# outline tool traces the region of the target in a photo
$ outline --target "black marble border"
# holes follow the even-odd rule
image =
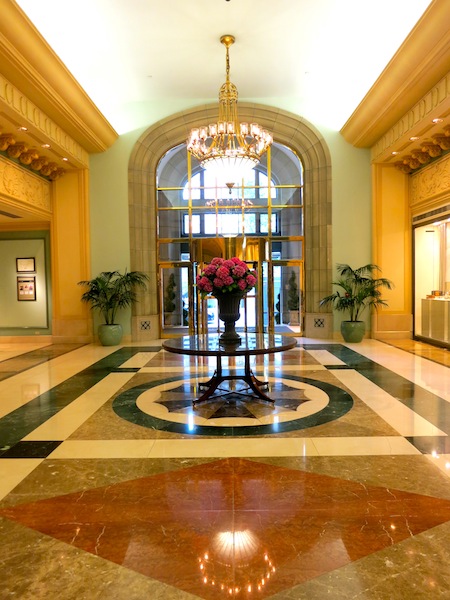
[[[316,413],[286,422],[275,423],[268,425],[242,426],[223,426],[192,425],[177,423],[152,416],[145,413],[137,406],[137,400],[141,394],[154,387],[167,383],[184,380],[181,376],[166,378],[139,385],[129,389],[116,397],[113,402],[113,409],[118,416],[134,424],[147,428],[181,434],[215,436],[246,436],[275,434],[304,429],[330,422],[339,418],[348,412],[353,407],[353,398],[348,392],[334,385],[313,379],[284,374],[278,379],[285,380],[291,380],[307,384],[320,389],[328,395],[329,401],[326,407]]]

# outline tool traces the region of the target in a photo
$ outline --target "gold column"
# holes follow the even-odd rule
[[[65,341],[87,342],[92,340],[92,317],[88,306],[80,301],[82,290],[77,281],[90,279],[90,241],[88,187],[88,169],[67,173],[53,184],[53,217],[51,227],[52,285],[53,320],[52,325],[53,338],[61,338]]]

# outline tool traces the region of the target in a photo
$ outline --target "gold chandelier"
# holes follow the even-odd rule
[[[229,80],[229,49],[236,39],[231,35],[225,35],[220,38],[220,42],[226,47],[226,81],[219,90],[219,112],[218,121],[208,126],[204,125],[191,130],[187,143],[188,151],[199,160],[201,166],[208,170],[214,170],[217,176],[231,188],[238,181],[244,177],[245,173],[256,166],[273,141],[271,135],[256,123],[239,123],[237,111],[238,92],[236,86]]]

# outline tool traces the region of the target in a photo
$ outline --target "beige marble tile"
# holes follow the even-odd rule
[[[44,460],[42,459],[2,459],[0,462],[0,499],[4,498],[8,494]]]

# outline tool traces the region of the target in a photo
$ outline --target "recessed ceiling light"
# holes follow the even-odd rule
[[[392,155],[396,155],[400,153],[397,151],[392,151],[391,153]]]
[[[444,119],[440,118],[436,118],[431,121],[434,123],[438,123],[443,122]]]
[[[408,139],[411,141],[416,141],[420,139],[420,137],[418,136],[413,136]]]
[[[66,162],[69,160],[67,157],[63,157],[62,160]]]
[[[28,131],[28,128],[24,126],[21,126],[16,129],[19,131]]]
[[[42,143],[41,147],[47,149],[51,148],[51,145],[47,143],[43,144]]]

